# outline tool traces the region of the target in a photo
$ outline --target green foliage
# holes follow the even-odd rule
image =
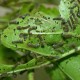
[[[65,59],[61,62],[60,63],[59,67],[60,67],[61,70],[65,72],[65,74],[66,74],[73,80],[79,80],[79,78],[80,70],[79,72],[80,66],[79,64],[80,60],[80,55],[78,55],[77,53],[75,54],[74,55],[69,57]]]
[[[46,70],[49,75],[51,79],[52,80],[72,80],[59,68],[57,64],[55,64],[54,67],[48,68],[50,67],[46,68]]]
[[[65,80],[70,79],[75,80],[79,80],[80,71],[79,70],[80,64],[79,66],[80,60],[80,55],[76,53],[76,52],[80,50],[80,23],[79,25],[80,19],[79,6],[80,2],[79,0],[75,1],[77,0],[71,1],[73,0],[62,0],[60,1],[59,10],[55,7],[56,8],[46,8],[44,5],[35,3],[36,2],[32,3],[33,1],[26,4],[25,1],[25,0],[22,3],[20,0],[15,3],[15,1],[9,1],[9,5],[7,2],[6,5],[9,6],[12,2],[15,4],[20,4],[20,6],[17,6],[12,5],[11,9],[15,10],[10,14],[9,15],[5,15],[2,19],[5,23],[9,22],[7,28],[2,31],[1,32],[1,39],[0,54],[0,74],[5,74],[3,73],[10,74],[26,70],[35,69],[40,67],[47,66],[53,63],[54,65],[54,67],[46,69],[47,70],[49,75],[51,76],[52,80]],[[10,62],[9,66],[7,63],[7,61],[9,56],[11,56],[17,61],[15,62]],[[9,54],[8,52],[9,49],[10,53],[10,54],[12,53],[14,54],[8,56],[5,54]],[[18,10],[19,10],[18,14],[17,16],[17,11]],[[26,56],[23,58],[21,57]],[[38,7],[37,8],[37,9],[34,8]],[[16,16],[18,17],[16,18],[15,18]],[[19,58],[20,60],[20,61],[18,60]],[[8,19],[5,18],[7,17]],[[14,17],[13,16],[14,13]],[[3,26],[5,26],[4,24]],[[22,63],[21,61],[22,59]],[[19,9],[20,7],[20,10]],[[13,18],[10,18],[11,17]],[[5,46],[2,46],[3,45]],[[17,7],[17,9],[16,8]]]

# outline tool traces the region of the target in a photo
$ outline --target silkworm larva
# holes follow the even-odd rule
[[[35,25],[34,27],[30,27],[28,30],[28,33],[31,34],[30,31],[32,30],[36,30],[37,28]]]
[[[71,43],[69,46],[69,48],[75,49],[76,52],[77,50],[77,45],[75,43]]]
[[[30,14],[26,14],[22,16],[19,16],[19,18],[25,19],[26,16],[30,16]]]
[[[63,46],[64,43],[62,42],[58,42],[60,43],[54,43],[52,47],[55,49]]]
[[[53,20],[63,20],[63,19],[59,17],[60,18],[53,18]]]
[[[69,30],[69,28],[67,24],[65,24],[63,28],[64,33],[65,32],[68,32]]]
[[[31,26],[29,25],[24,27],[19,26],[18,25],[17,30],[22,30],[27,29]]]
[[[74,24],[74,21],[71,15],[70,17],[70,21],[71,19],[72,24]]]
[[[71,14],[74,18],[76,22],[78,22],[77,18],[72,9],[70,9],[70,12]]]
[[[27,39],[28,35],[27,33],[20,33],[19,37],[22,38],[24,38],[24,41]]]
[[[19,40],[15,41],[12,41],[13,45],[15,43],[23,43],[23,40]]]
[[[29,34],[25,33],[20,33],[19,37],[21,38],[27,36]]]
[[[71,48],[76,48],[76,44],[74,43],[72,43],[68,46]]]
[[[79,17],[80,19],[80,8],[78,7],[77,17]]]
[[[19,24],[19,21],[10,21],[12,22],[8,22],[11,24]]]
[[[61,53],[61,54],[64,53],[64,50],[60,49],[54,49],[57,51]]]
[[[73,29],[72,25],[69,19],[68,21],[67,21],[69,25],[71,28],[72,29]]]
[[[70,7],[70,9],[74,9],[74,8],[78,7],[78,4],[75,3],[74,6]]]
[[[41,45],[40,44],[36,44],[28,43],[27,45],[28,47],[37,48]]]
[[[74,37],[72,35],[68,34],[62,34],[62,38],[64,39],[68,39]]]
[[[41,47],[44,48],[44,41],[41,35],[37,35],[37,36],[39,39],[41,43]]]
[[[71,15],[70,18],[72,25],[73,29],[72,27],[73,31],[76,27],[74,24],[74,21]]]

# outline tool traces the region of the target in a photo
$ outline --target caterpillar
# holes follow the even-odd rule
[[[12,41],[13,44],[18,43],[23,43],[23,40],[20,40],[16,41]]]
[[[25,27],[18,26],[17,29],[18,30],[22,30],[26,29],[30,27],[30,25],[29,25]]]
[[[53,44],[53,48],[57,48],[62,47],[64,43],[62,42],[58,42],[60,43],[55,43]]]
[[[28,35],[24,33],[20,33],[19,36],[19,38],[23,38],[25,42],[25,40],[26,40]]]
[[[30,16],[30,14],[26,14],[22,16],[19,16],[19,18],[25,19],[27,17],[25,16]]]
[[[38,39],[39,38],[41,45],[41,47],[44,47],[44,41],[41,35],[37,35]]]
[[[37,44],[28,43],[27,45],[30,47],[37,48],[41,45]]]
[[[12,21],[8,23],[12,24],[19,24],[19,22],[17,21]]]
[[[29,35],[31,31],[37,29],[37,27],[33,26],[35,27],[31,27],[28,29],[28,33]]]
[[[77,15],[80,19],[80,8],[78,6],[78,10]]]

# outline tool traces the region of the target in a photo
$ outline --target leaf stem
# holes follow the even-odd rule
[[[28,80],[34,80],[34,71],[33,70],[29,70],[28,73]]]
[[[64,53],[60,59],[70,55],[76,53],[74,52],[80,51],[80,46],[75,49],[73,49],[68,52]]]

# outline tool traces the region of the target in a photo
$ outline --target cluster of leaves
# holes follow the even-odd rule
[[[80,55],[78,54],[80,49],[79,45],[80,43],[80,33],[79,28],[80,30],[79,24],[80,18],[79,20],[80,14],[79,6],[80,2],[79,0],[70,0],[66,1],[66,0],[60,0],[59,11],[56,6],[51,8],[46,8],[46,6],[42,4],[39,4],[38,1],[31,1],[22,0],[24,1],[17,0],[17,2],[14,1],[16,0],[9,0],[7,1],[1,1],[1,5],[7,7],[9,7],[12,11],[13,9],[12,13],[10,13],[2,17],[1,16],[0,26],[1,24],[0,31],[1,34],[0,51],[0,74],[3,76],[5,73],[7,76],[12,74],[13,73],[19,72],[27,70],[31,70],[45,66],[45,68],[47,72],[50,76],[52,80],[79,80],[80,70]],[[54,64],[54,66],[50,66],[53,64]],[[6,5],[3,4],[6,3]],[[17,19],[14,18],[18,17],[17,18]],[[8,25],[6,24],[9,23]]]

